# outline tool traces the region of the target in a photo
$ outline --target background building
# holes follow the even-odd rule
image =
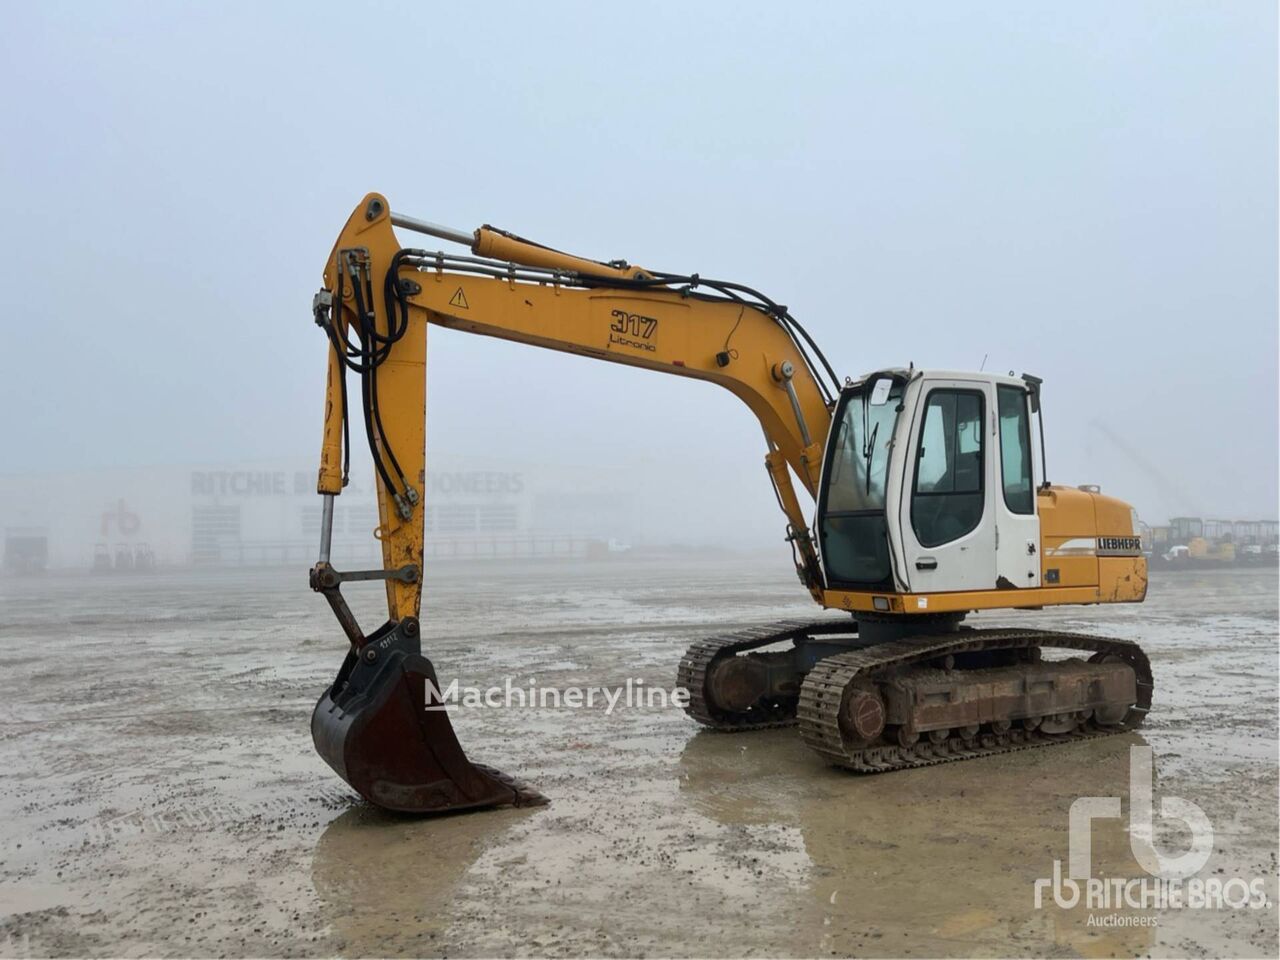
[[[60,473],[0,475],[0,527],[4,532],[5,568],[10,571],[167,566],[218,567],[241,565],[312,563],[318,547],[321,510],[312,463],[296,461],[261,461]],[[428,558],[584,555],[590,542],[620,546],[635,541],[635,484],[629,471],[604,467],[569,468],[433,455],[424,488]],[[335,562],[376,562],[380,556],[374,532],[380,523],[371,475],[356,473],[335,505],[333,552]]]

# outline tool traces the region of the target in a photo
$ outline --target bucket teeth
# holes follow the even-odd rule
[[[498,781],[513,791],[515,797],[511,804],[516,807],[537,806],[545,805],[549,802],[548,798],[527,782],[504,773],[486,764],[474,763],[476,769]]]

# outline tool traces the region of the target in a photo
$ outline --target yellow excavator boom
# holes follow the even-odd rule
[[[425,371],[428,325],[433,324],[715,383],[737,395],[759,419],[767,442],[766,470],[777,488],[791,536],[795,536],[802,575],[816,599],[822,597],[815,559],[791,472],[811,496],[816,492],[830,420],[830,404],[785,325],[755,304],[702,298],[696,288],[666,286],[641,269],[602,264],[554,251],[482,226],[472,237],[405,217],[394,217],[382,196],[370,193],[352,215],[334,247],[325,272],[325,288],[333,297],[330,322],[345,331],[362,309],[382,337],[403,322],[403,332],[377,374],[376,389],[381,418],[372,425],[379,452],[393,451],[398,467],[389,484],[379,475],[380,538],[386,568],[422,567],[423,515],[407,498],[420,495],[425,477]],[[343,480],[343,357],[337,349],[330,350],[318,492],[327,497],[340,494]],[[504,262],[482,263],[425,251],[406,252],[391,227],[395,222],[468,241],[477,256],[500,256]],[[390,617],[418,616],[421,583],[387,580]],[[383,297],[383,284],[391,271],[400,287],[395,298]],[[632,287],[597,286],[603,280]]]

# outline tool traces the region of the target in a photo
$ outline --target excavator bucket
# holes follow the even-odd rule
[[[539,792],[489,767],[468,761],[442,704],[428,704],[428,690],[440,691],[432,663],[421,655],[416,620],[389,621],[347,656],[332,686],[320,697],[312,716],[311,729],[316,750],[335,772],[368,801],[391,810],[415,813],[442,813],[483,807],[539,805],[547,801]]]

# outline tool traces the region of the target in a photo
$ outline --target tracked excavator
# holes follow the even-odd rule
[[[421,647],[420,607],[424,553],[425,367],[430,324],[717,384],[741,399],[763,427],[765,473],[776,494],[799,579],[818,605],[847,615],[772,624],[700,640],[690,647],[676,670],[693,719],[714,730],[741,732],[794,723],[802,741],[828,763],[862,773],[877,773],[1095,738],[1136,727],[1151,707],[1153,680],[1146,654],[1131,641],[1047,630],[965,626],[972,611],[1143,601],[1148,578],[1134,509],[1092,487],[1067,487],[1047,481],[1040,378],[890,366],[841,380],[809,335],[784,306],[742,284],[576,257],[489,226],[464,232],[393,212],[383,196],[371,193],[355,208],[332,249],[312,313],[330,342],[318,489],[322,502],[321,544],[310,585],[328,600],[351,647],[311,718],[314,746],[334,771],[370,802],[394,810],[426,813],[545,802],[537,789],[467,758],[444,711],[427,708],[427,691],[442,689]],[[330,561],[334,501],[348,480],[353,416],[358,418],[376,473],[382,569],[341,572]],[[366,634],[343,599],[340,586],[351,581],[384,582],[389,619]],[[460,246],[464,253],[401,246],[395,228]],[[808,520],[796,484],[815,505]]]

